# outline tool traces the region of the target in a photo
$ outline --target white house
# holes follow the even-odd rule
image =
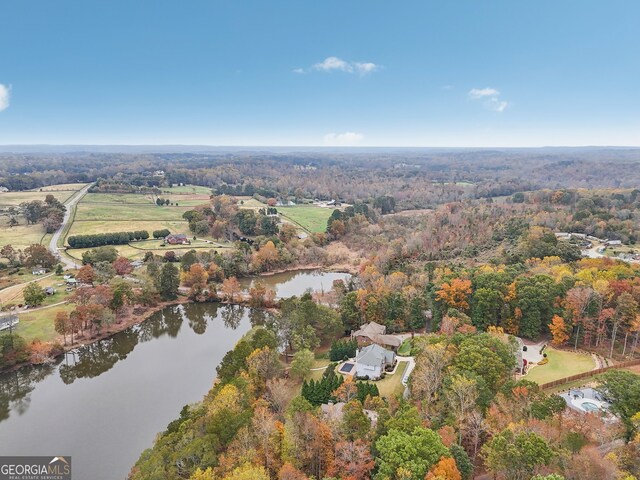
[[[355,368],[355,376],[362,377],[366,376],[370,379],[376,379],[380,378],[384,370],[387,365],[393,365],[395,361],[395,353],[380,346],[375,344],[371,344],[356,351]]]

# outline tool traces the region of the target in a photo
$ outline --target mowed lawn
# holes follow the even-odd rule
[[[397,395],[402,395],[405,388],[402,384],[402,379],[409,364],[409,361],[401,361],[398,365],[395,373],[391,375],[387,374],[385,378],[379,381],[373,382],[379,389],[380,396],[384,397],[391,398]]]
[[[190,207],[165,206],[161,207],[151,204],[128,204],[120,205],[80,203],[77,208],[74,222],[85,221],[169,221],[183,220],[182,216]]]
[[[537,383],[542,384],[562,378],[589,371],[595,368],[595,363],[591,355],[587,354],[570,352],[571,351],[558,350],[548,347],[545,351],[549,360],[548,364],[542,365],[538,365],[530,369],[529,373],[523,378]]]
[[[52,341],[59,336],[55,331],[55,319],[58,312],[63,311],[70,312],[75,306],[67,303],[65,304],[33,311],[28,313],[21,313],[19,316],[19,322],[14,331],[21,336],[28,342],[35,340]]]
[[[305,229],[313,233],[324,232],[327,226],[327,222],[333,211],[333,209],[314,206],[299,205],[297,206],[277,207],[280,214],[288,218],[294,222],[300,225]]]
[[[101,193],[87,193],[80,202],[81,204],[92,203],[105,203],[109,204],[113,203],[122,204],[136,204],[153,205],[154,201],[150,195],[136,194]]]

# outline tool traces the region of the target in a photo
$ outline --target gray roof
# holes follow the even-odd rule
[[[398,347],[402,344],[402,340],[398,337],[393,335],[385,335],[386,327],[375,322],[369,322],[369,323],[362,325],[360,329],[352,333],[352,336],[357,337],[364,337],[368,338],[373,342],[378,344],[391,346],[394,347]]]
[[[369,322],[369,323],[362,325],[359,330],[355,331],[352,336],[361,336],[370,337],[373,335],[383,335],[386,331],[386,327],[375,322]]]
[[[391,363],[393,359],[394,353],[375,344],[372,344],[359,350],[356,356],[356,362],[363,365],[374,366],[379,366],[387,363]]]

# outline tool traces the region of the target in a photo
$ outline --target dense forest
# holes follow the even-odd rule
[[[226,248],[172,249],[141,254],[136,266],[117,249],[122,244],[169,236],[169,230],[115,232],[68,237],[69,245],[85,248],[75,279],[82,285],[69,296],[69,308],[51,320],[62,342],[26,344],[18,335],[0,335],[0,366],[10,366],[29,359],[38,364],[60,351],[163,304],[180,301],[242,303],[266,314],[251,317],[251,329],[210,373],[216,382],[203,400],[185,406],[132,467],[130,479],[249,480],[458,480],[480,478],[519,480],[632,480],[640,477],[640,378],[635,370],[615,366],[640,356],[640,263],[603,254],[587,259],[588,235],[633,250],[640,235],[639,151],[630,149],[513,150],[322,153],[208,153],[1,155],[0,184],[12,190],[39,188],[52,183],[96,181],[91,192],[106,194],[160,194],[163,186],[178,184],[209,187],[201,205],[187,207],[181,215],[190,234],[224,240]],[[339,365],[358,354],[358,340],[350,334],[366,325],[378,325],[389,335],[402,335],[397,353],[414,368],[396,392],[383,389],[385,376],[402,375],[386,369],[380,377],[342,375]],[[576,411],[544,381],[534,381],[528,372],[568,367],[547,356],[550,349],[611,369],[589,380],[598,397],[607,400],[608,411]],[[238,278],[308,266],[350,271],[351,280],[335,282],[330,290],[281,299],[259,281],[243,292]],[[313,199],[332,200],[325,229],[305,234],[279,217],[277,204],[287,201],[308,205]],[[6,244],[0,253],[11,271],[38,264],[54,268],[56,260],[42,244],[19,251]],[[50,200],[34,206],[34,223],[60,216],[64,208]],[[529,347],[541,357],[531,365],[522,360]],[[44,296],[35,284],[24,294]],[[249,209],[244,201],[261,202]]]
[[[545,188],[635,188],[640,182],[637,166],[640,156],[639,149],[544,149],[388,151],[375,149],[370,151],[342,153],[308,152],[271,153],[267,152],[147,153],[0,154],[0,184],[12,190],[30,189],[58,183],[95,181],[99,178],[125,179],[133,185],[153,187],[165,182],[196,184],[222,190],[218,192],[251,195],[262,190],[276,192],[282,196],[338,199],[351,203],[390,194],[395,197],[399,209],[426,208],[443,203],[469,198],[495,197]],[[164,171],[167,177],[152,176],[155,171]]]

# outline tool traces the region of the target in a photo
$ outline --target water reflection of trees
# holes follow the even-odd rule
[[[198,335],[204,334],[209,324],[217,319],[222,321],[227,328],[237,329],[243,318],[248,317],[252,326],[263,325],[269,314],[263,310],[251,309],[236,305],[191,304],[166,309],[154,315],[144,322],[126,329],[106,339],[77,348],[63,356],[53,364],[42,366],[27,366],[0,376],[0,422],[8,418],[11,412],[23,413],[29,408],[30,394],[39,383],[57,370],[63,382],[68,385],[78,379],[87,378],[94,378],[108,371],[132,352],[138,344],[166,335],[172,338],[178,337],[181,327],[184,322]]]
[[[28,366],[4,374],[0,376],[0,423],[8,418],[12,410],[20,415],[28,409],[30,402],[30,394],[34,389],[37,383],[41,381],[54,371],[56,365],[46,365],[42,366]]]

